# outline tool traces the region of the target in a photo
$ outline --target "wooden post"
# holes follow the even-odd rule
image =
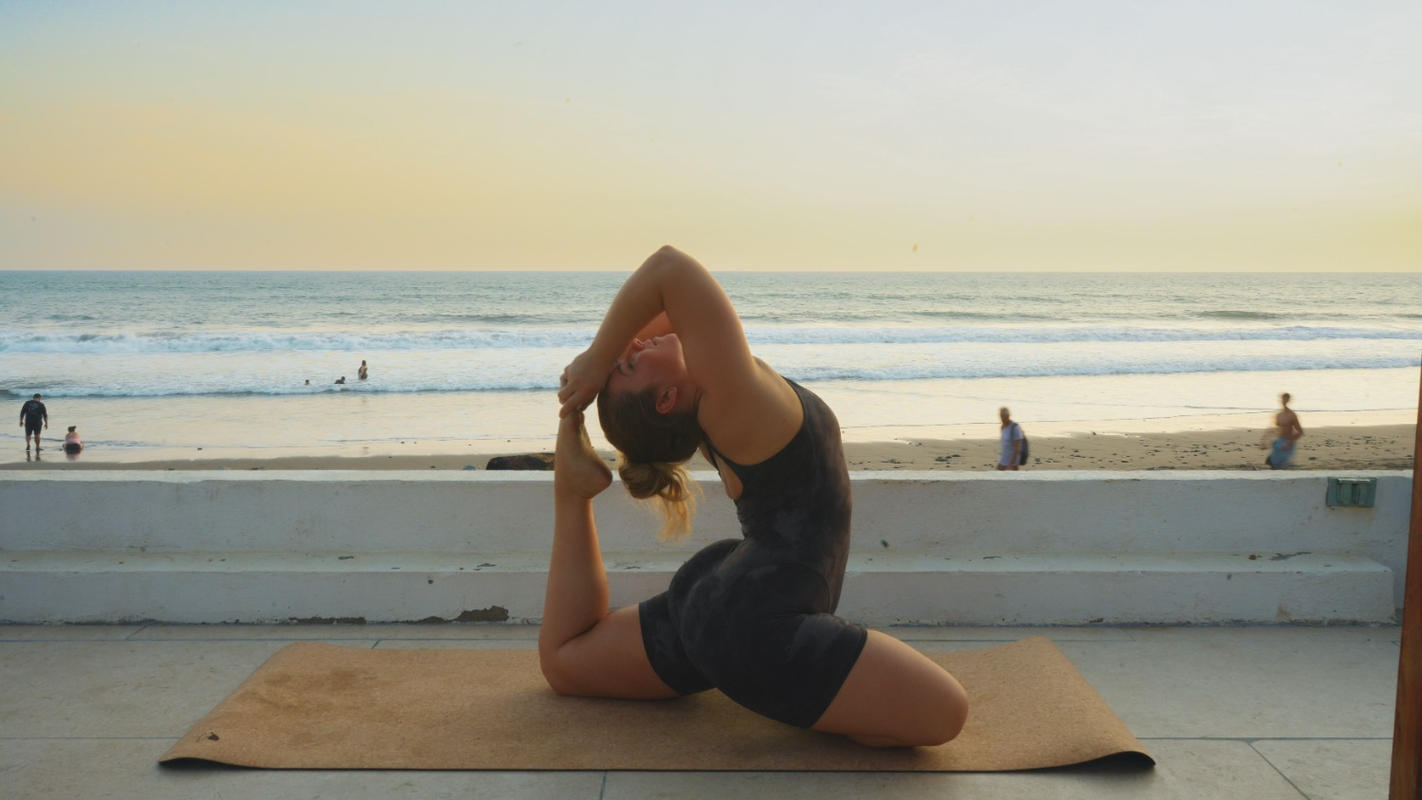
[[[1390,789],[1389,800],[1422,800],[1422,484],[1418,472],[1422,455],[1422,388],[1419,388],[1418,424],[1415,437],[1409,540],[1406,564],[1403,612],[1395,713]]]

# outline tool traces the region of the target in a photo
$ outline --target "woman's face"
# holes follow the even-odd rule
[[[624,392],[640,392],[649,387],[660,387],[685,377],[686,369],[681,344],[675,332],[644,340],[634,340],[616,363],[604,390],[620,394]]]

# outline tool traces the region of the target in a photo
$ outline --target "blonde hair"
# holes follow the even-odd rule
[[[624,453],[617,471],[629,493],[638,499],[654,499],[662,518],[662,526],[658,534],[659,541],[683,540],[690,532],[700,489],[682,463],[662,462],[630,462]]]
[[[695,411],[658,413],[655,406],[655,389],[649,388],[640,392],[624,392],[615,397],[605,390],[597,398],[599,419],[605,435],[622,456],[618,471],[629,494],[638,499],[658,499],[663,522],[658,538],[663,541],[683,538],[690,530],[699,489],[683,465],[696,451],[705,437],[697,421]]]

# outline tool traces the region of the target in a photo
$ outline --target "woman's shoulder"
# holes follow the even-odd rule
[[[779,452],[798,432],[803,422],[804,410],[800,396],[791,383],[763,361],[757,358],[754,362],[756,375],[744,391],[729,395],[705,397],[698,411],[698,421],[718,451],[731,460],[741,464],[755,464]]]

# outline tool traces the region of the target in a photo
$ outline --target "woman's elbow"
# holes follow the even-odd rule
[[[647,259],[648,263],[664,271],[673,271],[689,269],[701,269],[701,265],[689,255],[673,246],[668,244],[662,246]]]

